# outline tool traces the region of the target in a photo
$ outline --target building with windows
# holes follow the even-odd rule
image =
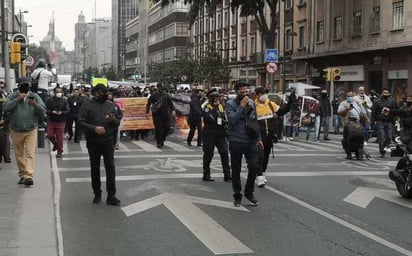
[[[125,33],[126,27],[126,23],[131,20],[135,18],[138,14],[139,2],[142,4],[146,4],[145,1],[131,0],[112,0],[112,31],[114,32],[112,36],[112,45],[111,58],[113,61],[113,65],[115,70],[120,73],[122,72],[122,67],[124,66],[126,49],[125,51],[126,39]]]
[[[312,1],[306,0],[304,6],[294,5],[294,11],[301,14],[295,16],[294,25],[298,28],[298,37],[294,38],[294,43],[304,47],[295,48],[293,52],[293,60],[305,61],[311,68],[307,70],[311,80],[321,84],[321,70],[327,67],[338,67],[341,73],[340,79],[334,82],[334,92],[341,96],[348,90],[356,90],[358,86],[363,85],[368,89],[372,89],[379,92],[384,88],[389,88],[393,95],[403,91],[412,92],[412,80],[408,78],[412,75],[412,33],[411,19],[406,15],[412,11],[412,1],[394,0],[389,1],[383,0],[366,1],[354,0],[316,0]],[[306,27],[301,31],[308,34],[304,38],[303,44],[298,40],[301,26]],[[329,90],[330,84],[323,79],[324,86]]]
[[[85,39],[88,31],[88,24],[86,23],[84,14],[81,12],[78,17],[78,21],[75,25],[75,29],[74,50],[74,76],[73,78],[77,81],[81,81],[82,79],[82,74],[85,68],[85,47],[87,47]]]

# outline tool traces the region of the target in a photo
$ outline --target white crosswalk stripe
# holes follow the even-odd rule
[[[155,141],[145,141],[141,140],[137,141],[122,141],[119,145],[119,150],[116,150],[116,153],[145,152],[149,152],[164,153],[172,151],[179,152],[202,152],[202,147],[188,147],[184,141],[176,140],[171,140],[165,141],[164,147],[159,149],[155,145]],[[274,151],[280,153],[311,152],[343,152],[341,141],[341,137],[337,136],[330,141],[322,141],[318,143],[296,139],[292,141],[284,142],[280,142],[274,145]],[[86,145],[86,141],[83,140],[78,143],[72,143],[65,141],[64,144],[64,150],[65,154],[72,154],[80,153],[87,154],[88,152]],[[372,143],[365,147],[365,149],[372,152],[377,151],[377,144],[372,144]],[[215,153],[217,150],[215,147]]]

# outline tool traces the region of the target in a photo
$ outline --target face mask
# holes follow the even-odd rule
[[[98,95],[100,96],[95,95],[98,97],[95,97],[96,100],[101,103],[105,102],[108,98],[108,95],[102,94],[104,95]]]
[[[352,103],[353,101],[353,97],[347,97],[347,101],[348,103]]]
[[[241,101],[246,95],[238,95],[238,99]]]
[[[268,96],[265,94],[261,96],[260,95],[259,100],[262,102],[266,102],[268,100]]]
[[[21,93],[25,93],[27,94],[29,92],[30,88],[31,87],[27,84],[21,84],[19,87],[19,92]]]
[[[63,97],[62,96],[62,93],[56,93],[56,97],[59,98]]]

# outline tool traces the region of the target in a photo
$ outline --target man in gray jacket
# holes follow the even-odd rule
[[[44,117],[46,108],[40,97],[36,94],[30,91],[31,84],[29,78],[22,78],[18,86],[19,90],[10,95],[4,104],[3,109],[4,113],[8,115],[12,138],[15,150],[15,154],[19,172],[19,179],[18,183],[28,186],[33,185],[33,177],[35,162],[35,152],[37,137],[37,129],[39,118]]]
[[[226,104],[226,111],[229,127],[227,131],[228,138],[232,172],[232,186],[234,193],[234,205],[238,207],[241,205],[242,196],[241,191],[241,181],[240,177],[242,157],[244,155],[246,159],[248,168],[248,174],[244,192],[244,196],[252,206],[257,206],[258,202],[254,197],[254,186],[255,180],[259,167],[258,157],[259,155],[259,148],[263,150],[263,144],[261,138],[261,134],[258,130],[256,138],[251,136],[246,127],[246,119],[255,120],[257,123],[256,114],[256,110],[254,102],[247,96],[249,91],[247,83],[237,81],[235,88],[238,96],[234,99],[229,100]]]

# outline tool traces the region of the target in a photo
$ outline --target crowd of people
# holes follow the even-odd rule
[[[147,97],[146,115],[152,114],[154,126],[154,135],[157,147],[162,148],[166,139],[170,132],[171,123],[176,113],[174,105],[166,87],[161,84],[144,88],[119,86],[115,89],[99,84],[92,89],[83,86],[64,88],[57,86],[53,89],[53,94],[44,101],[38,94],[31,91],[31,79],[24,78],[19,81],[18,90],[7,96],[4,92],[4,84],[0,82],[1,129],[0,144],[0,159],[10,163],[10,144],[8,140],[9,132],[13,141],[19,173],[18,183],[30,186],[34,184],[33,177],[38,124],[47,116],[47,135],[58,158],[62,157],[65,132],[68,140],[77,143],[85,137],[90,160],[92,184],[94,194],[93,203],[100,203],[102,198],[100,175],[100,159],[103,155],[106,176],[107,204],[118,205],[122,202],[116,197],[114,153],[119,147],[120,139],[124,136],[121,128],[125,107],[117,98],[134,97]],[[299,127],[285,120],[293,120],[301,111],[295,88],[288,90],[284,102],[278,104],[270,100],[268,96],[269,91],[263,87],[257,87],[252,93],[248,83],[239,81],[234,85],[235,97],[229,97],[215,89],[205,91],[199,86],[192,90],[188,120],[190,128],[186,142],[191,147],[197,129],[197,146],[203,148],[203,182],[215,182],[210,167],[216,147],[220,156],[224,181],[232,183],[234,206],[241,206],[243,196],[252,205],[257,206],[258,202],[254,195],[255,181],[259,187],[264,187],[267,181],[265,175],[273,145],[282,139],[288,141],[299,135]],[[314,142],[319,142],[321,131],[323,127],[323,139],[328,142],[331,119],[336,134],[343,128],[342,144],[348,159],[352,159],[352,153],[355,152],[357,159],[362,160],[364,152],[363,146],[367,145],[371,129],[377,132],[380,156],[384,158],[392,139],[395,115],[409,116],[404,113],[411,110],[412,97],[405,97],[405,104],[399,106],[390,96],[390,91],[384,87],[380,97],[371,97],[365,93],[364,87],[359,87],[357,94],[348,91],[345,99],[335,98],[331,101],[326,90],[322,90],[319,95],[313,95],[320,101],[314,112],[315,116],[313,126],[306,127],[306,140],[309,140],[310,131],[314,129]],[[246,159],[248,172],[243,194],[240,175],[243,155]],[[151,131],[143,130],[128,131],[130,138],[135,140],[148,137]],[[181,93],[190,93],[182,89]],[[404,112],[398,112],[399,107]],[[73,123],[76,129],[73,133]]]

